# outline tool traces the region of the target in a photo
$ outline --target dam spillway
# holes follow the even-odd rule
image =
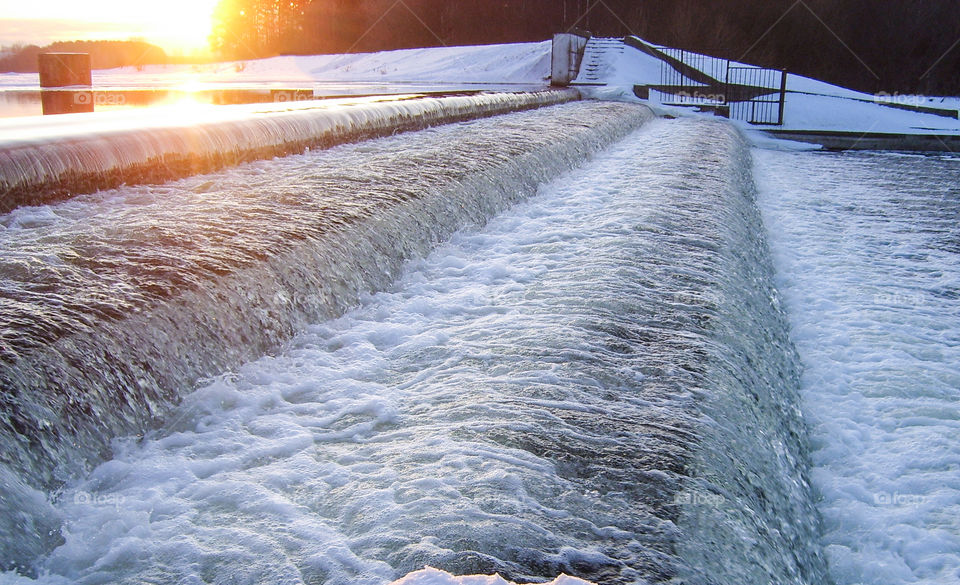
[[[364,292],[388,285],[407,258],[427,252],[431,245],[468,223],[479,223],[516,200],[534,193],[540,183],[582,162],[583,158],[651,117],[650,111],[639,106],[578,104],[559,110],[529,112],[300,156],[245,167],[235,173],[186,179],[186,183],[125,189],[108,195],[74,199],[56,207],[23,207],[6,216],[2,354],[4,463],[27,485],[50,488],[83,472],[89,463],[106,459],[111,438],[149,431],[196,381],[273,350],[308,323],[338,315]]]
[[[825,583],[807,471],[805,432],[797,410],[799,370],[778,298],[756,205],[747,146],[732,128],[715,122],[654,120],[646,107],[624,104],[574,103],[479,120],[274,160],[161,185],[133,187],[73,199],[56,206],[18,209],[4,217],[4,338],[3,490],[12,511],[2,529],[8,567],[50,582],[226,581],[379,584],[430,564],[459,574],[498,572],[518,581],[550,578],[564,572],[605,584],[682,580],[691,583]],[[37,494],[63,485],[51,499]]]
[[[158,182],[209,171],[254,160],[303,152],[311,148],[323,148],[366,138],[570,101],[579,98],[575,90],[553,90],[537,92],[499,93],[441,96],[389,96],[227,107],[157,108],[96,116],[72,115],[37,121],[33,118],[0,120],[0,213],[25,205],[42,205],[75,195],[129,184]]]

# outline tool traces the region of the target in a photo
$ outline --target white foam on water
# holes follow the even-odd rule
[[[428,567],[422,570],[414,572],[396,581],[391,585],[515,585],[511,583],[498,576],[454,576],[444,571]],[[573,577],[562,575],[555,579],[541,585],[589,585],[589,582]]]
[[[756,150],[755,161],[760,200],[778,273],[778,284],[786,299],[794,338],[806,369],[803,379],[804,409],[812,428],[814,479],[825,524],[824,541],[832,573],[838,585],[946,584],[960,582],[960,240],[960,171],[956,157],[897,156],[875,153],[851,154],[795,153]]]
[[[564,303],[604,304],[603,298],[578,298],[585,258],[593,256],[597,271],[606,271],[626,252],[615,245],[631,234],[634,218],[622,216],[627,178],[616,176],[645,150],[643,129],[587,166],[542,189],[540,195],[491,221],[482,231],[465,231],[424,259],[412,263],[392,290],[367,296],[359,307],[340,318],[312,326],[278,355],[265,357],[217,378],[187,397],[159,434],[114,441],[115,457],[60,494],[56,504],[64,519],[65,543],[40,562],[36,581],[10,573],[0,576],[0,583],[137,583],[151,580],[185,583],[299,583],[307,573],[320,582],[380,585],[401,576],[383,559],[393,547],[431,555],[455,545],[469,549],[473,537],[507,544],[519,534],[535,540],[514,544],[534,549],[574,535],[552,535],[530,518],[549,518],[580,530],[626,542],[635,537],[587,506],[597,494],[565,493],[553,463],[528,451],[457,436],[466,431],[484,433],[474,413],[513,417],[540,406],[571,414],[593,409],[573,397],[533,400],[526,406],[500,387],[609,387],[618,380],[628,387],[644,377],[635,371],[613,372],[608,380],[572,378],[556,355],[539,363],[511,357],[516,347],[543,344],[562,357],[597,351],[589,335],[578,336],[578,323],[563,320]],[[560,547],[548,560],[558,566],[608,561],[600,549]],[[424,516],[444,527],[444,537],[408,542],[407,535],[420,532]],[[522,480],[529,473],[545,478],[541,487]],[[583,583],[562,577],[557,584]],[[441,582],[409,578],[405,583]],[[519,417],[514,425],[535,424]],[[670,531],[669,523],[651,529]]]
[[[312,324],[281,349],[209,381],[187,396],[158,432],[113,441],[113,458],[56,494],[45,517],[62,518],[63,543],[32,565],[40,583],[273,583],[382,584],[430,565],[459,575],[493,575],[524,583],[571,573],[607,585],[670,581],[820,583],[824,565],[810,535],[816,533],[795,407],[796,366],[769,277],[743,142],[732,129],[717,122],[658,120],[597,156],[593,162],[541,188],[538,196],[496,217],[481,230],[463,231],[424,259],[407,264],[398,280],[337,319]],[[350,278],[349,271],[324,270],[324,279]],[[77,221],[69,213],[49,221]],[[9,573],[0,582],[23,581]],[[45,228],[16,227],[25,234]]]
[[[132,186],[74,198],[56,205],[19,209],[0,218],[0,320],[17,326],[0,329],[0,377],[7,392],[0,395],[0,439],[4,453],[2,466],[9,466],[28,486],[48,488],[81,477],[106,456],[111,438],[141,433],[163,420],[173,403],[201,377],[213,375],[272,352],[309,324],[339,315],[355,304],[359,291],[377,290],[392,283],[406,258],[425,253],[460,227],[478,224],[517,201],[535,194],[537,185],[581,164],[589,154],[625,135],[651,117],[643,106],[579,102],[456,124],[267,161],[160,185]],[[0,518],[0,560],[6,568],[38,555],[40,542],[25,546],[4,514]],[[6,482],[0,481],[0,499],[5,499]]]

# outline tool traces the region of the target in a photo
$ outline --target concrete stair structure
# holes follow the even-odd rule
[[[603,38],[593,37],[587,42],[579,76],[571,85],[606,85],[605,77],[612,66],[614,59],[625,52],[626,47],[621,38]]]

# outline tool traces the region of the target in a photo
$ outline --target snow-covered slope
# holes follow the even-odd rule
[[[543,85],[549,83],[551,42],[413,49],[357,54],[274,57],[267,59],[197,65],[147,66],[141,70],[131,67],[94,71],[93,84],[98,88],[139,87],[159,88],[222,85],[249,86],[308,86],[319,83],[373,84],[378,83],[485,84],[503,85],[508,84]],[[2,74],[0,78],[0,87],[36,88],[40,85],[36,74]]]

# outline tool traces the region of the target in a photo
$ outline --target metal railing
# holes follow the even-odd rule
[[[731,119],[743,120],[756,125],[782,125],[784,117],[787,73],[785,71],[749,66],[729,66],[726,79],[727,93]]]
[[[727,60],[715,59],[701,54],[689,52],[682,49],[664,48],[658,50],[669,59],[683,65],[679,67],[671,66],[666,60],[661,63],[660,87],[670,87],[670,100],[681,105],[720,105],[726,102],[725,96],[715,81],[725,79],[728,64]]]
[[[782,125],[784,117],[787,72],[779,70],[738,64],[730,61],[674,48],[658,48],[653,50],[661,60],[660,85],[657,89],[664,96],[664,103],[683,106],[708,106],[727,113],[731,119],[740,120],[757,125]]]

